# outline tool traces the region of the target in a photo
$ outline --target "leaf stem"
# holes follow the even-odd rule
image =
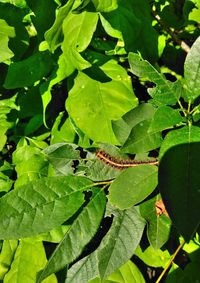
[[[182,112],[183,112],[184,116],[187,117],[187,115],[186,111],[182,105],[179,99],[178,102],[178,103]]]
[[[185,241],[183,241],[178,247],[175,252],[170,259],[167,265],[160,275],[156,282],[157,283],[159,283],[169,268],[173,262],[178,253],[181,249],[185,243]]]

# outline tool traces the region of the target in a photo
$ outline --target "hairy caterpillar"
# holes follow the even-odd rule
[[[96,152],[96,157],[98,158],[107,164],[117,169],[124,169],[141,165],[149,164],[152,165],[158,165],[158,160],[156,159],[143,161],[127,160],[121,160],[114,157],[113,157],[107,153],[102,150],[100,150]]]

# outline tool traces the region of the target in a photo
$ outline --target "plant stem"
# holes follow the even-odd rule
[[[185,243],[185,241],[183,241],[178,247],[175,252],[170,259],[170,260],[165,268],[160,275],[156,282],[157,283],[159,283],[169,268],[173,262],[178,253]]]

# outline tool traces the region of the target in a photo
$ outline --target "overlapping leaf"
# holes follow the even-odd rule
[[[78,282],[86,283],[91,280],[99,276],[101,279],[105,279],[112,273],[129,259],[132,255],[137,246],[140,241],[143,231],[145,224],[144,220],[142,219],[135,207],[127,210],[121,211],[115,211],[114,214],[115,216],[110,230],[101,243],[98,249],[87,257],[82,259],[71,267],[68,272],[67,275],[66,283],[80,283]],[[129,228],[127,231],[127,226]]]
[[[97,190],[95,195],[88,204],[79,215],[65,235],[50,258],[44,270],[40,274],[37,282],[40,282],[49,275],[61,269],[73,261],[79,256],[83,249],[86,244],[91,240],[98,228],[102,217],[104,212],[106,201],[104,192],[98,189]]]
[[[75,213],[85,200],[82,192],[91,182],[87,179],[82,177],[68,176],[66,177],[45,178],[31,182],[12,191],[7,194],[0,199],[0,239],[10,239],[27,237],[48,231],[60,225]]]

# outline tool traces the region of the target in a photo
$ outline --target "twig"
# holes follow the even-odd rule
[[[155,11],[152,11],[152,14],[153,16],[166,32],[170,35],[172,39],[176,44],[180,45],[180,46],[187,54],[190,50],[190,48],[185,42],[185,41],[179,39],[172,29],[170,27],[166,26],[166,25],[160,17]]]
[[[170,260],[165,268],[160,275],[156,282],[157,283],[159,283],[169,268],[174,260],[178,253],[185,243],[185,241],[183,241],[178,247],[177,249],[170,259]]]

